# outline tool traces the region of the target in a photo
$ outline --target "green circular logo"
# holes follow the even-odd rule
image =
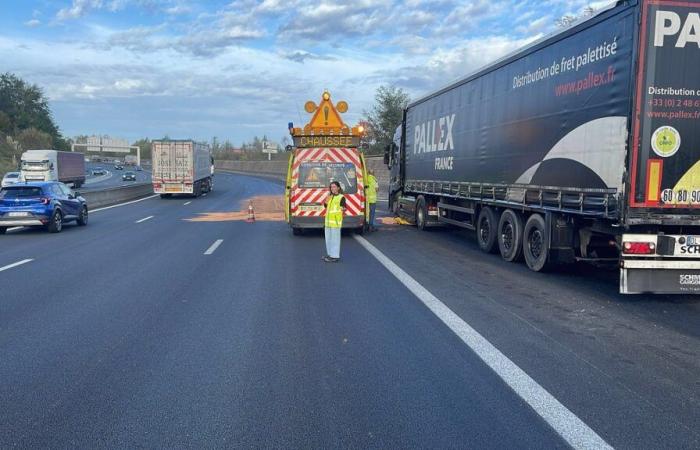
[[[681,137],[678,131],[674,128],[670,126],[661,126],[652,134],[651,144],[653,151],[658,155],[665,158],[674,155],[679,150],[681,142]]]

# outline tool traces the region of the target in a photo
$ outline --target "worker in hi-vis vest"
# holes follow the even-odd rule
[[[376,231],[375,223],[376,209],[377,195],[378,183],[374,175],[374,171],[370,169],[368,172],[367,180],[365,188],[365,192],[368,204],[369,204],[369,218],[368,231]]]
[[[326,262],[338,262],[340,258],[340,254],[341,234],[343,218],[345,211],[345,199],[342,193],[342,189],[339,182],[331,181],[329,188],[329,195],[324,203],[325,211],[325,231],[326,255],[322,259]]]

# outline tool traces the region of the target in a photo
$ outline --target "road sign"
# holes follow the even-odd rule
[[[263,141],[263,145],[262,150],[263,153],[278,153],[279,151],[279,145],[273,142]]]
[[[100,136],[91,136],[87,138],[87,152],[105,152],[126,153],[130,153],[131,147],[128,141],[122,139],[110,138],[104,138]]]

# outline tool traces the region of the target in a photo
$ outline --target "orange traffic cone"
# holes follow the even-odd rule
[[[246,220],[246,222],[250,223],[254,223],[255,221],[255,214],[252,202],[250,202],[248,208],[248,217]]]

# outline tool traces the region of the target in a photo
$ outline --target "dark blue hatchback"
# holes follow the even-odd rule
[[[64,223],[73,221],[82,226],[87,225],[88,219],[88,207],[85,199],[62,183],[58,182],[37,182],[33,183],[23,183],[5,187],[0,190],[0,234],[4,234],[9,227],[26,226],[42,226],[52,233],[60,232]]]

